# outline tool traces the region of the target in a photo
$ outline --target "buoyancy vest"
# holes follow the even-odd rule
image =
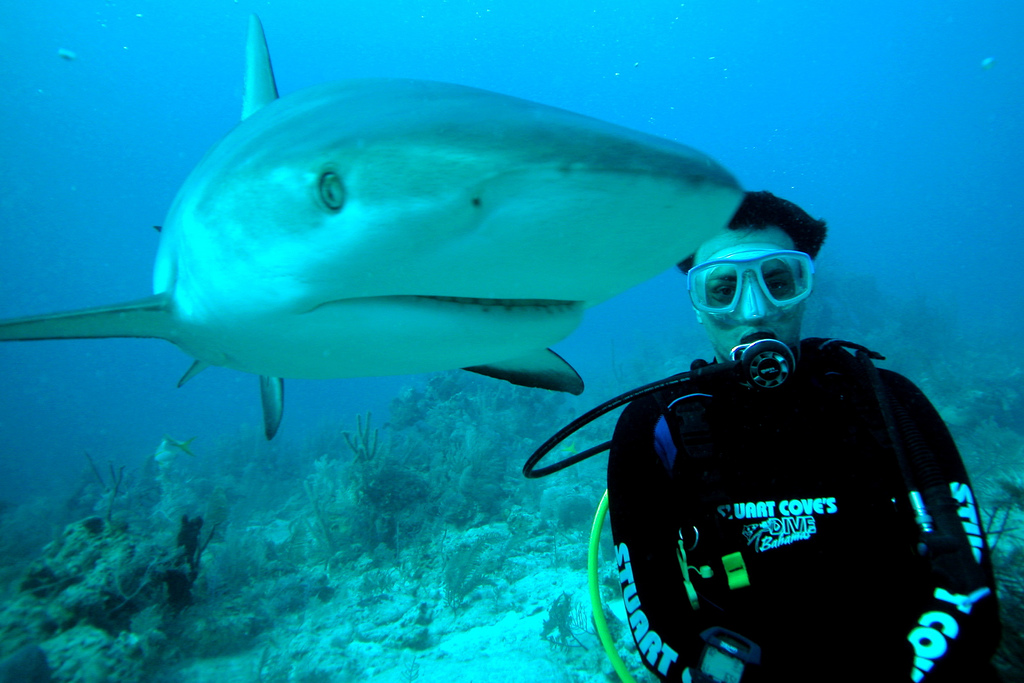
[[[821,344],[825,340],[804,340],[799,369],[785,386],[762,392],[717,379],[687,385],[685,392],[668,392],[630,406],[617,428],[609,468],[609,495],[616,546],[632,558],[629,569],[635,606],[645,605],[641,627],[657,635],[663,649],[647,664],[668,680],[677,680],[680,667],[695,664],[705,644],[696,635],[712,626],[728,628],[761,646],[764,672],[783,672],[794,680],[827,680],[855,673],[887,680],[907,680],[916,653],[908,638],[930,585],[931,566],[916,550],[919,534],[906,495],[907,488],[886,437],[886,423],[859,363],[844,349]],[[756,666],[744,680],[757,681],[763,669]]]

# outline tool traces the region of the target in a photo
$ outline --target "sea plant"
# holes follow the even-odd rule
[[[587,630],[581,623],[582,617],[573,606],[571,595],[563,592],[548,609],[548,618],[544,621],[541,636],[550,643],[562,649],[577,647],[588,649],[580,640],[578,636]]]
[[[989,500],[983,513],[986,519],[985,532],[990,548],[994,552],[1002,539],[1021,530],[1020,521],[1014,513],[1024,512],[1024,478],[1018,475],[1006,475],[996,479],[993,483],[998,492]]]

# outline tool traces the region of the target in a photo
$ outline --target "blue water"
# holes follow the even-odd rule
[[[951,2],[637,1],[629,3],[552,1],[276,2],[185,0],[176,3],[64,1],[5,4],[0,16],[0,316],[9,317],[129,300],[148,295],[159,226],[180,183],[205,151],[238,120],[246,16],[255,10],[263,20],[282,94],[329,79],[370,76],[424,78],[471,85],[544,102],[683,142],[711,154],[736,174],[747,189],[769,189],[830,221],[831,234],[819,260],[819,273],[875,274],[881,292],[906,298],[921,295],[948,315],[942,334],[973,337],[978,345],[1021,352],[1024,144],[1024,4],[1008,1]],[[227,370],[211,369],[180,390],[173,386],[190,361],[170,344],[145,339],[0,344],[0,499],[17,500],[70,487],[83,471],[85,451],[103,462],[135,462],[151,453],[163,434],[211,440],[260,423],[256,378]],[[687,338],[689,356],[707,355],[706,347],[692,341],[694,329],[679,275],[669,273],[590,312],[587,324],[556,348],[586,376],[607,370],[613,346],[619,359],[650,339]],[[330,419],[350,426],[354,414],[370,409],[381,416],[400,387],[421,378],[289,382],[281,447],[296,443]],[[77,60],[59,58],[60,48],[75,52]]]

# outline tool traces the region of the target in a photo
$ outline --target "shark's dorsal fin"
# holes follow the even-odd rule
[[[280,425],[283,414],[283,379],[278,377],[261,376],[260,380],[261,398],[263,411],[265,435],[269,441],[274,437]]]
[[[257,15],[253,14],[250,17],[246,47],[246,69],[243,90],[243,98],[241,119],[244,120],[270,102],[278,98],[277,90],[263,27]]]
[[[525,356],[502,362],[464,368],[465,370],[490,377],[504,380],[517,385],[565,392],[577,395],[581,394],[584,388],[583,381],[577,372],[563,359],[557,354],[549,349],[544,349]]]

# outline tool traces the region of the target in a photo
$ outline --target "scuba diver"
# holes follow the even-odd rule
[[[999,680],[989,661],[1001,636],[994,580],[967,473],[945,424],[922,392],[902,375],[873,367],[878,354],[841,340],[802,339],[800,333],[806,298],[812,289],[813,261],[825,238],[826,226],[792,203],[765,192],[749,192],[725,234],[707,241],[677,267],[687,276],[690,300],[716,354],[712,365],[696,360],[687,380],[633,401],[620,416],[610,445],[608,496],[620,581],[631,630],[644,664],[665,681],[719,682],[869,680],[926,682]],[[725,369],[743,360],[742,375]]]
[[[800,338],[806,299],[812,291],[813,261],[824,241],[827,226],[794,204],[764,191],[748,193],[725,233],[706,242],[677,267],[687,276],[690,300],[715,352],[714,362],[694,361],[691,370],[638,388],[610,400],[570,423],[541,446],[523,466],[526,477],[545,476],[610,448],[607,491],[596,516],[590,544],[590,594],[599,635],[620,679],[633,680],[615,649],[600,603],[597,550],[605,511],[610,512],[618,575],[629,626],[643,664],[662,680],[701,683],[850,680],[880,682],[999,681],[991,660],[1001,633],[993,572],[969,478],[947,427],[923,393],[905,377],[872,364],[882,356],[862,346],[837,339]],[[611,440],[541,469],[540,459],[582,426],[626,403]]]

